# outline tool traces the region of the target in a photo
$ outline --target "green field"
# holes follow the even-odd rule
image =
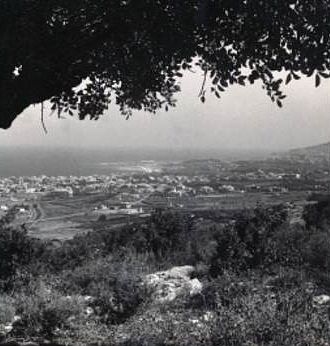
[[[30,236],[37,238],[53,240],[54,239],[63,240],[72,239],[75,235],[85,233],[101,227],[107,227],[111,228],[120,226],[130,222],[138,220],[138,216],[118,215],[108,215],[106,221],[102,223],[98,221],[100,215],[94,211],[94,207],[98,204],[109,200],[109,195],[89,195],[66,198],[58,198],[54,199],[46,198],[41,199],[38,203],[34,219],[26,223],[27,228]]]
[[[94,207],[98,204],[109,200],[109,195],[99,195],[91,195],[79,196],[68,198],[43,198],[38,202],[37,212],[35,212],[35,219],[27,224],[29,232],[31,236],[43,239],[58,239],[62,240],[69,239],[79,234],[103,227],[115,227],[140,218],[138,216],[116,215],[107,215],[105,223],[98,222],[99,214],[94,211]],[[187,212],[195,212],[199,210],[208,210],[231,211],[254,208],[259,203],[266,205],[271,205],[289,202],[293,202],[298,203],[307,199],[307,192],[293,192],[282,194],[260,193],[233,193],[213,195],[202,195],[193,197],[175,198],[167,198],[167,204],[171,209],[175,209]],[[149,210],[159,205],[149,204]]]
[[[38,211],[36,219],[27,224],[28,229],[31,236],[43,239],[59,239],[63,240],[72,238],[74,235],[90,231],[92,225],[96,220],[96,216],[91,212],[94,205],[102,196],[86,195],[69,198],[43,198],[38,201]],[[108,196],[103,196],[105,198]]]

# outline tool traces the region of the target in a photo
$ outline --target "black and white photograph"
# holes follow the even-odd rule
[[[330,0],[0,0],[0,346],[330,346]]]

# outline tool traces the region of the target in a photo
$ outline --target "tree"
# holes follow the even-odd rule
[[[197,65],[205,72],[199,97],[204,103],[206,95],[206,78],[212,79],[210,92],[220,98],[223,91],[232,84],[245,84],[261,80],[264,88],[273,101],[282,106],[283,93],[279,88],[284,81],[275,77],[272,72],[286,70],[286,83],[303,75],[310,76],[314,74],[317,87],[323,78],[329,77],[330,61],[329,37],[330,31],[330,2],[326,0],[148,0],[141,1],[124,0],[0,0],[0,127],[8,128],[17,115],[30,105],[51,99],[53,111],[79,115],[80,119],[87,118],[97,119],[113,100],[124,115],[129,116],[132,110],[154,111],[176,105],[174,96],[180,89],[178,82],[183,72]]]

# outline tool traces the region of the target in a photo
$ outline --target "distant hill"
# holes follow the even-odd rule
[[[297,160],[319,161],[328,161],[330,158],[330,142],[326,143],[325,143],[313,146],[292,149],[282,154],[281,156],[284,157]]]
[[[324,143],[317,145],[306,147],[300,148],[296,148],[289,151],[289,152],[294,154],[298,153],[298,154],[302,153],[304,154],[313,153],[317,154],[322,153],[328,154],[328,153],[330,149],[330,142],[326,143]]]

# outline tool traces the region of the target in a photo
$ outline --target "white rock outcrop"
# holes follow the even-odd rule
[[[186,294],[192,296],[196,295],[201,293],[203,287],[201,282],[196,278],[192,279],[191,277],[195,270],[194,266],[178,266],[166,271],[162,271],[147,275],[144,281],[145,285],[152,290],[153,301],[162,303],[167,302],[173,301],[179,296]]]
[[[318,296],[313,297],[313,302],[319,305],[322,305],[330,303],[330,296],[323,294]]]

